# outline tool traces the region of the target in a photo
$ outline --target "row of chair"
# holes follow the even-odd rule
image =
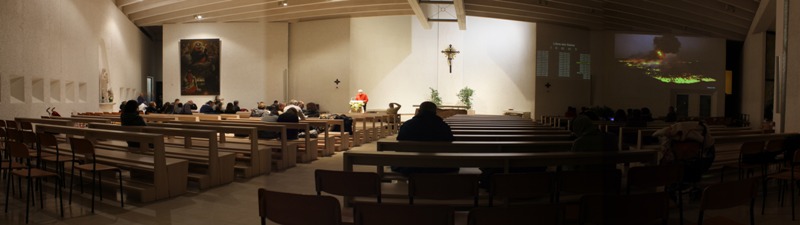
[[[98,173],[112,171],[118,174],[121,195],[122,193],[122,172],[120,168],[96,163],[93,144],[90,140],[79,138],[69,138],[70,146],[72,150],[70,155],[62,153],[57,140],[53,134],[43,133],[33,133],[32,131],[0,128],[0,136],[4,145],[0,151],[2,160],[2,170],[7,181],[6,189],[5,212],[8,212],[9,201],[13,187],[13,179],[7,175],[17,176],[19,180],[23,177],[27,179],[26,206],[26,224],[28,221],[28,217],[31,200],[34,196],[30,191],[37,185],[39,192],[40,206],[44,208],[44,200],[42,192],[42,180],[48,178],[54,178],[55,195],[60,201],[61,214],[63,218],[63,189],[65,182],[66,173],[64,168],[66,163],[71,163],[70,195],[68,202],[72,203],[72,193],[74,181],[75,170],[78,170],[81,193],[83,193],[83,173],[88,172],[92,174],[92,212],[94,212],[95,194],[95,185],[100,188],[100,196],[102,201],[102,177]],[[55,154],[42,153],[44,148],[50,148],[55,150]],[[56,163],[52,170],[48,171],[47,163]],[[18,181],[17,186],[21,195],[21,181]],[[121,206],[124,207],[124,196],[120,201]]]
[[[623,225],[646,224],[667,224],[669,212],[668,197],[664,192],[624,195],[588,195],[581,198],[579,224],[619,224]],[[270,191],[262,188],[258,190],[259,214],[263,225],[268,219],[279,224],[296,224],[335,225],[342,224],[340,204],[336,198],[329,196],[295,194]],[[354,224],[361,225],[379,224],[384,225],[406,224],[425,225],[454,225],[454,208],[444,205],[415,205],[376,203],[356,203],[354,207]],[[470,210],[467,223],[471,225],[494,224],[514,225],[519,224],[564,224],[563,215],[567,212],[564,204],[535,204],[505,207],[474,208]],[[724,209],[749,204],[750,214],[750,224],[754,225],[753,208],[756,194],[757,180],[753,179],[742,180],[711,185],[704,190],[697,223],[703,225],[706,210]],[[733,222],[725,219],[712,218],[708,221]],[[304,212],[315,212],[315,216],[309,216]]]

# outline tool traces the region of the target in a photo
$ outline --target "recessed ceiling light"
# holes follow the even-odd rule
[[[203,18],[203,16],[201,15],[195,15],[194,18],[196,20],[202,20]]]
[[[278,5],[282,7],[285,7],[289,5],[287,0],[282,0],[278,2]]]

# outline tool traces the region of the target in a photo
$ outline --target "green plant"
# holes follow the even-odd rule
[[[429,88],[431,91],[429,101],[430,101],[437,105],[437,106],[441,105],[441,101],[442,101],[439,94],[438,90],[434,89],[429,87]]]
[[[457,96],[461,102],[462,103],[468,108],[466,109],[471,109],[472,104],[471,100],[474,93],[474,90],[468,87],[464,87],[458,92]]]

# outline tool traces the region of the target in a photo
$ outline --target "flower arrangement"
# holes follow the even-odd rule
[[[361,101],[350,101],[350,112],[362,112],[363,110],[364,103]]]

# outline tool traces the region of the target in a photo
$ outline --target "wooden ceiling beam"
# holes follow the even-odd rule
[[[744,10],[751,13],[755,13],[757,10],[759,6],[759,2],[758,2],[751,0],[717,0],[717,1],[728,4],[737,8],[737,9]]]
[[[727,34],[723,36],[729,36],[734,33],[745,33],[748,27],[738,27],[725,24],[717,23],[715,19],[706,20],[705,23],[701,23],[694,20],[685,19],[693,17],[680,10],[671,10],[667,13],[660,7],[634,0],[618,0],[616,1],[608,1],[607,10],[614,10],[618,12],[624,12],[631,15],[635,14],[629,12],[641,12],[634,15],[642,17],[650,18],[655,21],[660,21],[666,24],[674,26],[684,26],[700,30],[710,30],[722,34]],[[637,3],[635,4],[628,4],[630,3]]]
[[[114,2],[117,7],[121,9],[122,8],[126,6],[127,6],[138,3],[142,2],[144,0],[115,0]]]
[[[599,28],[602,27],[602,17],[594,18],[595,17],[578,16],[574,16],[567,13],[561,13],[550,11],[533,11],[518,5],[515,9],[512,5],[496,4],[492,5],[474,4],[471,1],[466,3],[466,13],[472,16],[474,11],[495,12],[501,14],[510,14],[525,17],[530,16],[550,20],[559,20],[572,21],[569,23],[582,23],[581,27],[595,27]]]
[[[408,0],[409,5],[414,13],[415,16],[418,20],[421,26],[425,29],[431,29],[431,25],[428,21],[427,17],[421,7],[418,1],[419,0]]]
[[[464,0],[454,0],[454,5],[456,12],[456,17],[459,27],[460,30],[466,30],[466,14]]]
[[[716,29],[707,29],[701,28],[694,24],[681,23],[670,20],[654,19],[655,18],[646,17],[636,14],[632,14],[625,11],[608,10],[605,17],[609,17],[624,20],[631,22],[642,23],[671,29],[676,32],[683,32],[722,38],[737,40],[743,40],[744,38],[743,34]]]

